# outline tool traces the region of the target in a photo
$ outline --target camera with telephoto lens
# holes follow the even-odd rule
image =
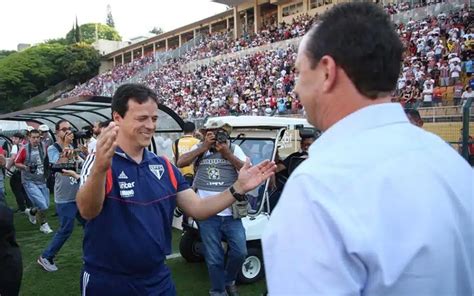
[[[216,141],[216,142],[221,143],[226,143],[229,137],[227,133],[228,132],[226,132],[222,130],[218,130],[214,132],[215,137]]]
[[[75,171],[77,170],[76,163],[74,162],[69,162],[65,163],[57,163],[52,165],[51,168],[51,173],[62,173],[63,170],[70,170]]]
[[[73,132],[75,141],[76,140],[83,139],[88,139],[92,137],[92,131],[86,130],[81,130],[79,131],[75,131]]]

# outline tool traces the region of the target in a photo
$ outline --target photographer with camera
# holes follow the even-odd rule
[[[55,125],[57,142],[52,145],[48,148],[48,155],[49,161],[52,166],[51,173],[55,176],[54,191],[54,198],[60,225],[58,230],[49,244],[37,261],[46,271],[51,272],[59,270],[54,262],[54,258],[61,248],[71,235],[74,228],[74,222],[76,218],[83,227],[85,221],[80,217],[76,203],[76,196],[79,186],[78,180],[81,176],[75,172],[76,165],[78,160],[74,152],[72,145],[74,138],[70,123],[66,120],[61,120]]]
[[[47,175],[46,170],[49,165],[47,155],[44,147],[40,141],[40,132],[34,129],[29,132],[29,143],[24,146],[15,160],[15,166],[21,170],[21,175],[22,183],[27,194],[34,207],[27,212],[31,223],[36,224],[38,218],[40,221],[40,231],[46,234],[52,233],[52,230],[47,222],[46,215],[46,211],[49,207],[49,191],[46,184]]]
[[[247,214],[239,212],[235,203],[231,207],[205,220],[201,220],[198,224],[204,247],[205,258],[211,282],[211,288],[210,295],[238,295],[235,280],[247,253],[245,231],[240,218]],[[244,163],[246,156],[240,147],[230,143],[229,138],[231,131],[231,126],[221,121],[216,121],[205,124],[206,133],[204,142],[193,147],[191,151],[181,156],[177,163],[177,167],[184,167],[194,163],[196,170],[193,186],[197,189],[198,196],[204,199],[226,190],[237,180],[238,172]],[[229,248],[226,262],[223,248],[221,242],[224,237],[227,241]]]

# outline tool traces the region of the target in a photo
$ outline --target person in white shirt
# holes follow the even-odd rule
[[[432,107],[433,92],[434,90],[433,85],[431,82],[431,80],[427,80],[424,84],[423,89],[423,107]]]
[[[307,33],[300,45],[296,66],[299,76],[296,86],[296,91],[307,113],[307,120],[323,133],[309,148],[309,157],[291,175],[266,228],[262,240],[267,283],[270,295],[470,295],[474,294],[473,271],[474,254],[473,169],[451,147],[438,137],[410,124],[400,104],[390,103],[390,97],[398,78],[403,47],[388,16],[377,5],[366,3],[345,3],[333,7],[321,17],[321,22]],[[347,33],[353,37],[348,44]]]
[[[464,103],[468,100],[466,99],[473,98],[474,98],[474,92],[473,92],[471,87],[467,87],[466,90],[467,91],[464,91],[462,95],[463,104],[464,106]]]
[[[100,124],[102,123],[98,122],[94,122],[94,124],[92,127],[93,136],[90,140],[87,146],[88,150],[89,155],[90,154],[94,152],[96,147],[97,139],[100,134],[101,129]],[[109,122],[110,121],[107,121],[107,126]]]

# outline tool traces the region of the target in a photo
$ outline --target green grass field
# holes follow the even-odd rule
[[[55,260],[59,270],[55,272],[46,272],[36,263],[37,259],[52,238],[54,233],[47,235],[40,232],[38,226],[30,224],[25,213],[15,213],[15,224],[17,240],[21,248],[23,260],[23,279],[20,294],[25,296],[36,295],[80,295],[79,282],[82,259],[82,244],[83,232],[80,226],[76,227],[71,237],[60,251]],[[206,267],[204,263],[187,263],[181,258],[167,260],[167,264],[171,269],[174,281],[179,295],[188,295],[192,296],[207,295],[210,286]],[[262,280],[254,285],[244,285],[239,287],[240,295],[261,295],[265,290],[265,282]],[[57,217],[50,217],[54,212],[54,204],[48,212],[50,226],[54,230],[58,230],[58,222]],[[174,229],[173,236],[173,253],[178,252],[178,247],[180,231]],[[12,208],[16,208],[16,204],[7,182],[7,203]]]

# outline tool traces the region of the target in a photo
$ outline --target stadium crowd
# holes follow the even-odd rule
[[[274,21],[265,22],[262,31],[255,35],[244,34],[239,40],[233,41],[229,33],[217,33],[206,36],[199,44],[179,59],[170,60],[154,71],[143,77],[138,81],[154,89],[161,97],[163,102],[185,118],[197,118],[212,115],[239,114],[266,115],[277,113],[299,113],[302,108],[292,89],[295,81],[295,74],[292,66],[296,57],[295,48],[291,47],[271,50],[219,61],[187,71],[182,71],[180,66],[192,61],[238,51],[301,36],[313,25],[315,19],[303,14],[290,24],[278,24]],[[467,9],[447,14],[441,14],[418,22],[410,21],[406,24],[397,24],[397,30],[406,49],[401,73],[393,99],[408,107],[425,107],[447,105],[460,105],[464,99],[474,95],[466,86],[474,85],[474,81],[471,77],[473,71],[472,50],[474,43],[474,35],[471,24],[472,15]],[[86,82],[62,97],[69,97],[90,95],[111,94],[116,86],[133,76],[146,66],[154,62],[154,57],[148,56],[125,65],[121,65]]]
[[[414,1],[402,1],[394,3],[389,3],[385,5],[384,4],[384,9],[387,13],[391,15],[400,13],[401,12],[408,11],[408,10],[421,7],[431,5],[438,3],[446,2],[446,0],[425,0],[421,1],[415,1],[418,3],[414,3]]]

